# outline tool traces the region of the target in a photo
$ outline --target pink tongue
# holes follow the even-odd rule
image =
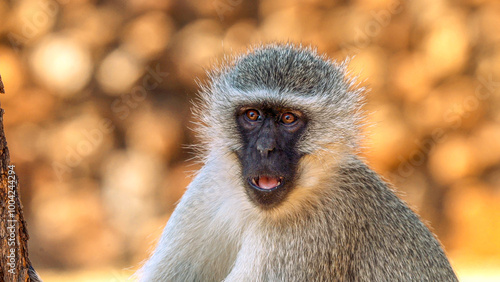
[[[276,178],[264,176],[260,176],[262,177],[259,177],[259,187],[265,189],[270,189],[275,187],[278,186],[278,179]]]

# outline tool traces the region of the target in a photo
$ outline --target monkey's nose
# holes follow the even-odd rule
[[[257,144],[257,149],[263,158],[267,158],[270,152],[271,152],[275,149],[274,146],[264,146],[261,144]]]

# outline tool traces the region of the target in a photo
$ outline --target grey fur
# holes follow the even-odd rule
[[[204,141],[203,167],[190,185],[166,226],[157,248],[150,259],[137,274],[142,281],[458,281],[438,241],[413,212],[399,199],[386,184],[356,156],[361,116],[360,106],[362,89],[357,88],[353,80],[346,78],[346,63],[338,64],[316,54],[314,50],[298,46],[273,44],[265,46],[259,46],[213,73],[209,85],[202,88],[201,101],[196,111],[201,120],[200,133]],[[235,109],[241,106],[263,101],[302,110],[310,119],[306,131],[298,145],[301,151],[307,154],[301,161],[296,188],[283,204],[271,210],[262,210],[250,203],[243,189],[238,160],[234,152],[241,147],[235,122]]]

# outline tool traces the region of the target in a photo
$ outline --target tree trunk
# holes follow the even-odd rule
[[[28,254],[27,242],[29,238],[26,227],[26,223],[23,216],[19,192],[18,179],[15,172],[15,166],[10,164],[10,158],[3,126],[3,115],[4,111],[0,106],[0,202],[1,200],[0,213],[1,218],[0,227],[0,250],[1,254],[0,271],[0,281],[40,281],[31,265]],[[4,93],[4,86],[0,77],[0,93]]]

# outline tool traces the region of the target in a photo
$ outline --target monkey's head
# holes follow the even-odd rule
[[[202,126],[200,131],[204,148],[207,152],[205,162],[222,155],[236,154],[239,181],[249,198],[257,207],[267,210],[277,207],[286,201],[294,190],[306,189],[307,183],[314,182],[311,178],[322,178],[321,171],[318,175],[305,174],[303,167],[312,164],[328,171],[328,163],[343,156],[346,152],[354,150],[357,146],[359,131],[361,89],[354,89],[354,82],[346,77],[346,63],[337,64],[317,54],[314,50],[289,44],[283,45],[274,44],[255,48],[245,55],[235,58],[225,66],[210,74],[210,83],[201,90],[201,102],[196,112]]]

